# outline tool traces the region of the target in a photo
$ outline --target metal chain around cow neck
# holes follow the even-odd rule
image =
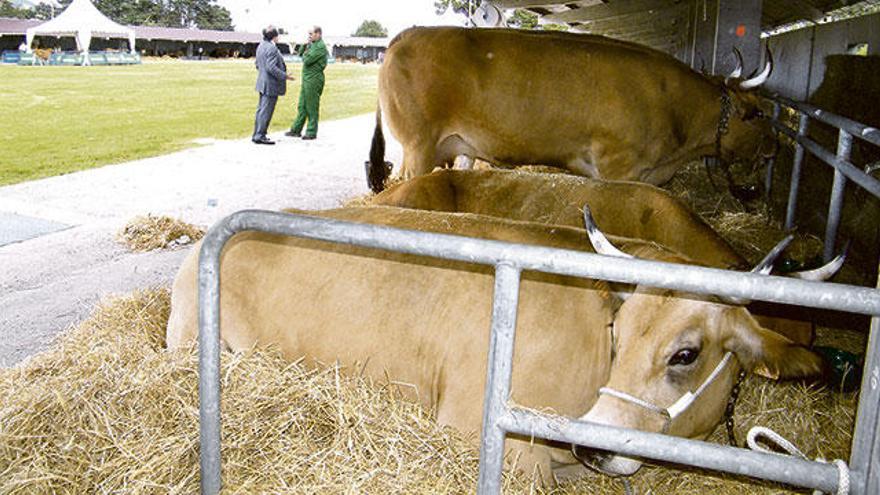
[[[729,168],[723,159],[721,151],[721,138],[728,133],[732,107],[731,98],[727,87],[721,83],[720,108],[720,113],[715,136],[715,161],[716,165],[724,170],[729,186],[732,182],[732,178]],[[713,189],[717,192],[721,192],[715,183],[708,162],[704,159],[707,174]]]
[[[738,399],[742,383],[746,375],[745,370],[740,370],[736,381],[731,391],[724,414],[729,443],[732,446],[736,447],[738,444],[735,435],[734,426],[734,419],[735,405]]]

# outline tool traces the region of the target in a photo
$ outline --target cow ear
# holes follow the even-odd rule
[[[821,374],[824,367],[823,361],[819,355],[779,334],[760,326],[754,318],[744,308],[730,308],[727,314],[726,329],[730,332],[725,340],[726,350],[733,352],[744,367],[751,372],[774,380],[798,378]]]

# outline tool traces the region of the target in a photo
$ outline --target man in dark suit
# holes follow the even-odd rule
[[[286,66],[279,50],[276,45],[279,34],[277,29],[271,25],[262,30],[263,40],[257,48],[256,57],[256,66],[258,73],[256,89],[260,96],[255,118],[255,126],[252,141],[257,144],[274,145],[274,141],[267,138],[267,131],[279,96],[286,94],[286,80],[294,80],[293,76],[287,75]]]

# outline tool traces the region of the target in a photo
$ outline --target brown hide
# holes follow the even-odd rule
[[[584,228],[582,208],[585,204],[589,206],[596,221],[606,234],[655,242],[708,266],[723,268],[744,269],[747,264],[730,246],[684,204],[664,190],[642,183],[594,180],[562,174],[539,174],[492,170],[442,170],[394,185],[371,199],[371,204],[441,211],[474,213],[519,220]]]
[[[720,113],[721,84],[705,77],[666,54],[637,45],[596,36],[501,29],[441,28],[412,28],[400,34],[389,47],[379,78],[379,106],[393,134],[403,144],[404,160],[400,173],[405,179],[424,174],[463,155],[480,158],[497,165],[538,164],[561,166],[580,174],[598,178],[663,184],[686,162],[715,152],[715,139]],[[750,95],[731,89],[732,109],[729,132],[721,141],[724,153],[752,158],[770,127],[750,117],[755,114]]]
[[[747,262],[733,250],[728,243],[680,201],[662,189],[642,183],[594,180],[558,174],[535,174],[495,170],[442,170],[396,184],[372,198],[371,204],[441,211],[474,213],[533,222],[583,227],[582,206],[588,204],[596,221],[607,234],[653,242],[680,253],[700,264],[712,267],[744,270]],[[808,345],[813,341],[814,325],[788,307],[782,315],[780,306],[759,303],[750,308],[762,326],[773,330],[800,344]]]

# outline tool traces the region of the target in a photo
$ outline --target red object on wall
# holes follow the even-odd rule
[[[744,37],[746,33],[746,26],[741,24],[737,26],[736,31],[736,36],[739,37]]]

